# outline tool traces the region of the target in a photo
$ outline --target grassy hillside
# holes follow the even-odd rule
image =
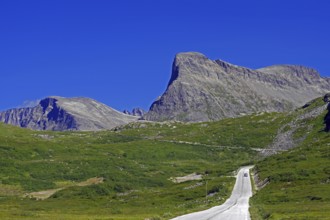
[[[252,199],[252,211],[254,219],[330,219],[330,134],[323,131],[325,126],[323,122],[326,111],[317,117],[308,119],[298,119],[300,115],[324,104],[322,100],[318,99],[313,102],[312,105],[305,109],[301,109],[295,112],[291,115],[292,119],[298,121],[300,127],[294,132],[294,138],[297,140],[303,137],[306,138],[298,147],[284,153],[269,157],[257,163],[256,168],[262,180],[268,178],[271,182],[258,192]]]
[[[167,219],[186,213],[206,208],[223,203],[230,194],[234,183],[233,172],[243,165],[254,163],[261,179],[269,179],[270,183],[252,198],[252,207],[253,219],[323,219],[329,216],[330,173],[329,148],[330,134],[322,131],[324,112],[316,118],[302,117],[325,103],[318,99],[306,108],[290,113],[263,113],[215,122],[201,123],[178,123],[174,122],[154,123],[135,123],[120,127],[112,131],[90,132],[38,132],[0,124],[0,219]],[[258,151],[270,145],[277,136],[279,130],[283,132],[291,130],[294,141],[300,146],[289,151],[260,160]],[[170,178],[185,176],[192,173],[201,174],[203,179],[178,183],[174,183]],[[37,200],[35,194],[43,192],[53,192],[46,200]],[[101,178],[98,184],[86,184],[95,177]]]
[[[231,177],[236,169],[243,165],[254,163],[256,152],[253,148],[262,148],[270,143],[280,124],[285,121],[280,114],[262,114],[234,119],[228,119],[218,122],[189,124],[175,123],[136,123],[119,128],[114,131],[90,132],[37,132],[0,124],[0,219],[128,219],[166,219],[189,212],[202,209],[223,203],[230,194],[235,178]],[[59,190],[48,199],[40,200],[23,196],[33,192],[38,192],[51,189]],[[172,182],[169,178],[184,176],[193,173],[202,174],[204,179],[179,183]],[[104,178],[103,183],[79,187],[79,183],[94,177]],[[275,121],[274,126],[268,126],[268,121]]]

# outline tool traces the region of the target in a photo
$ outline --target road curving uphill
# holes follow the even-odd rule
[[[219,206],[216,206],[207,210],[202,211],[189,214],[177,217],[171,220],[232,220],[250,220],[249,207],[249,199],[252,195],[252,190],[250,178],[248,173],[252,166],[244,167],[239,170],[234,188],[231,195],[229,199],[227,199],[225,203]]]

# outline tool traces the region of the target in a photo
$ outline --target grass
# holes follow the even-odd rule
[[[265,134],[275,135],[277,126],[265,130],[259,128],[267,124],[267,120],[278,120],[278,114],[264,114],[244,117],[237,119],[228,119],[218,122],[189,124],[179,123],[134,123],[112,131],[90,132],[38,132],[0,124],[0,182],[2,190],[0,190],[0,219],[7,219],[158,219],[167,219],[190,212],[200,210],[223,203],[230,194],[235,180],[231,174],[240,166],[253,163],[256,159],[253,147],[264,147],[271,142],[271,138]],[[22,194],[63,187],[68,187],[59,191],[50,198],[45,200],[39,200],[24,198]],[[203,180],[185,182],[179,184],[169,181],[171,177],[185,176],[192,173],[203,174]],[[74,186],[76,182],[81,182],[93,177],[104,177],[104,183],[84,187]],[[250,140],[243,136],[251,136]]]
[[[257,163],[256,168],[259,172],[261,179],[269,178],[271,183],[258,192],[252,199],[252,213],[253,219],[329,219],[330,213],[330,134],[323,131],[324,127],[323,122],[325,112],[313,120],[307,119],[300,122],[302,128],[306,128],[304,133],[302,129],[298,129],[294,135],[296,139],[307,135],[306,139],[296,148],[284,153],[267,158]],[[324,104],[317,99],[307,110],[300,110],[295,113],[295,117],[304,112]],[[310,132],[306,132],[308,126]]]
[[[255,163],[261,179],[270,178],[270,184],[256,193],[251,202],[251,213],[254,219],[322,219],[329,216],[330,192],[329,134],[322,131],[324,114],[313,120],[300,120],[299,127],[294,134],[295,139],[307,138],[298,147],[287,152],[260,160],[255,148],[264,148],[271,144],[279,129],[303,113],[322,105],[318,99],[307,108],[298,110],[292,113],[263,113],[232,119],[226,119],[215,122],[191,123],[168,122],[156,123],[134,123],[117,128],[112,131],[88,132],[38,132],[0,124],[0,219],[169,219],[178,215],[204,209],[223,203],[230,194],[235,180],[232,176],[234,171],[241,166]],[[65,187],[48,199],[42,200],[23,198],[24,193],[60,188]],[[192,173],[203,174],[203,180],[174,183],[170,181],[171,177],[185,176]],[[104,182],[97,185],[79,186],[75,184],[94,177],[104,177]],[[284,131],[292,128],[286,127]]]
[[[215,122],[191,123],[167,122],[162,123],[138,124],[130,124],[123,127],[120,130],[122,134],[138,136],[138,137],[151,139],[177,141],[186,141],[199,143],[208,145],[236,147],[243,148],[262,148],[271,143],[281,125],[286,122],[286,118],[281,113],[261,113],[258,114],[236,118],[230,118]],[[271,121],[272,126],[268,126]]]

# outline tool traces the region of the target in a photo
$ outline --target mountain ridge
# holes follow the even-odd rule
[[[51,96],[41,100],[37,106],[24,108],[10,109],[6,111],[0,112],[0,121],[5,123],[36,130],[55,130],[59,131],[68,130],[96,130],[111,129],[119,125],[122,125],[137,120],[137,117],[127,115],[109,107],[104,104],[92,99],[83,97],[65,98],[57,96]]]
[[[12,109],[0,113],[0,121],[18,126],[39,130],[94,130],[111,129],[139,119],[154,121],[170,121],[170,120],[187,122],[214,121],[226,118],[236,117],[257,112],[278,112],[289,111],[301,106],[309,101],[330,91],[330,78],[322,77],[315,69],[298,65],[283,64],[270,66],[257,69],[253,69],[236,65],[219,59],[213,60],[208,59],[204,54],[197,52],[185,52],[176,54],[172,66],[172,73],[165,92],[151,104],[149,111],[145,113],[143,109],[135,108],[132,112],[125,110],[124,113],[113,109],[95,100],[83,97],[67,98],[56,96],[51,96],[40,101],[38,106]]]
[[[330,90],[330,79],[321,77],[317,71],[310,68],[297,65],[276,65],[255,70],[248,68],[239,66],[220,60],[211,60],[201,53],[195,52],[188,52],[186,53],[178,53],[175,57],[172,66],[172,73],[167,88],[161,97],[153,103],[144,118],[148,120],[160,121],[173,120],[189,122],[211,121],[229,117],[236,117],[243,114],[249,114],[260,111],[273,112],[279,112],[291,110],[304,104],[309,101],[326,93]]]

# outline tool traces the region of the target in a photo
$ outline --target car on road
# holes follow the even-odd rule
[[[248,173],[244,173],[244,177],[248,177]]]

